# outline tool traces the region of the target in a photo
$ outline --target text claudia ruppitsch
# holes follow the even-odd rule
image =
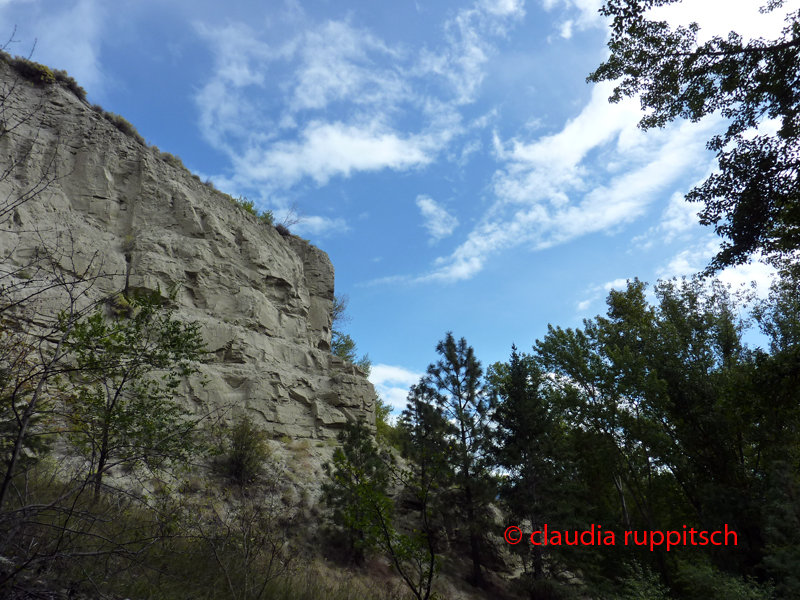
[[[728,529],[728,525],[724,524],[724,531],[703,531],[683,526],[683,531],[672,530],[668,531],[624,531],[624,545],[649,546],[651,551],[657,546],[665,544],[668,552],[671,546],[737,545],[738,539],[736,532]],[[574,531],[549,531],[546,523],[542,529],[530,533],[530,543],[537,546],[578,545],[616,546],[616,536],[614,531],[608,530],[603,531],[601,526],[592,524],[590,528],[582,532]],[[504,537],[508,544],[517,544],[526,536],[518,526],[510,526],[505,530]],[[721,535],[723,541],[719,541]]]

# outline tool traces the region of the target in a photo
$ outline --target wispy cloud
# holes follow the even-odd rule
[[[334,219],[316,215],[305,217],[297,224],[291,227],[292,232],[302,235],[312,235],[322,237],[336,233],[347,232],[349,228],[346,221],[340,217]]]
[[[566,38],[571,37],[573,27],[579,30],[584,30],[590,27],[604,26],[604,20],[598,12],[603,3],[603,0],[541,0],[543,6],[547,11],[551,11],[557,7],[561,7],[567,15],[574,15],[573,18],[562,22],[560,34]]]
[[[416,204],[420,208],[424,221],[423,225],[428,231],[431,237],[430,243],[434,243],[446,237],[450,236],[458,225],[458,220],[428,196],[421,195],[416,198]]]
[[[346,22],[331,21],[324,24],[317,30],[306,32],[296,45],[300,66],[295,75],[290,100],[290,109],[294,111],[325,108],[333,102],[346,100],[357,105],[377,105],[388,108],[412,95],[407,82],[397,70],[391,67],[393,62],[402,60],[402,53],[388,47],[385,43],[368,32],[356,30]],[[389,59],[389,63],[382,63],[380,59]]]
[[[392,47],[370,31],[356,27],[346,20],[307,24],[281,45],[269,45],[260,33],[239,22],[220,27],[198,24],[197,31],[214,49],[215,71],[197,95],[201,128],[209,143],[229,155],[238,183],[270,190],[293,187],[307,178],[322,186],[332,178],[385,169],[400,171],[427,166],[465,129],[459,107],[472,102],[485,74],[485,65],[493,49],[490,38],[504,35],[508,23],[520,19],[524,12],[521,0],[481,0],[469,8],[463,9],[443,24],[444,42],[439,47],[414,49]],[[273,121],[263,118],[263,104],[269,102],[269,114],[277,115]]]
[[[697,232],[702,229],[697,214],[701,208],[698,204],[687,202],[682,192],[675,192],[670,198],[658,224],[639,236],[633,238],[632,242],[638,249],[648,249],[657,244],[668,244],[677,239],[688,239],[691,232]]]
[[[704,269],[713,257],[719,252],[720,242],[716,236],[709,234],[699,241],[674,255],[665,265],[657,270],[657,275],[662,279],[677,277],[689,277]],[[726,268],[715,276],[720,280],[736,288],[749,285],[754,281],[756,292],[760,297],[764,297],[768,294],[773,275],[777,272],[775,268],[760,261],[760,255],[755,255],[751,263]]]
[[[432,280],[455,281],[469,278],[480,272],[490,257],[508,248],[524,245],[540,249],[563,243],[593,232],[614,232],[621,226],[642,216],[658,194],[679,177],[710,162],[703,143],[718,122],[711,118],[699,124],[678,124],[644,136],[635,128],[641,114],[633,100],[609,106],[606,99],[611,86],[604,84],[595,87],[591,100],[578,117],[571,121],[558,133],[541,137],[531,142],[515,139],[504,142],[495,135],[495,154],[506,166],[495,173],[493,187],[496,199],[484,218],[450,256],[437,259],[431,272],[418,278],[423,281]],[[602,158],[588,160],[590,152]]]
[[[587,291],[588,297],[581,301],[577,302],[575,306],[579,313],[583,313],[591,306],[602,297],[606,296],[612,290],[626,291],[629,279],[623,278],[618,278],[614,280],[603,284],[590,287]]]

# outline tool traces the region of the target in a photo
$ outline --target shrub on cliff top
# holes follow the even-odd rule
[[[68,75],[66,70],[52,69],[44,65],[23,57],[13,57],[6,52],[0,50],[0,60],[6,63],[14,69],[23,78],[37,84],[49,84],[58,83],[62,84],[81,100],[86,101],[86,90],[80,86],[74,78]]]
[[[106,120],[117,128],[121,132],[134,139],[143,146],[147,145],[143,137],[141,136],[133,125],[123,117],[117,114],[107,111],[103,111],[102,115]]]
[[[78,98],[83,101],[86,101],[87,94],[85,89],[79,85],[73,77],[69,76],[66,70],[62,70],[54,69],[53,74],[56,81],[63,84],[68,89]]]
[[[1,57],[3,61],[10,65],[20,76],[29,81],[40,84],[49,84],[56,82],[56,78],[52,70],[46,66],[22,57],[14,57],[4,52]]]

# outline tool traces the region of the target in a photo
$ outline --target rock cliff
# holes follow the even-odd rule
[[[177,289],[177,314],[182,320],[199,322],[209,353],[202,367],[203,387],[198,377],[185,384],[186,405],[199,412],[219,407],[231,407],[230,416],[246,413],[256,416],[277,436],[331,438],[346,420],[361,417],[374,424],[374,389],[360,371],[330,353],[334,270],[325,252],[294,236],[284,236],[203,183],[180,166],[170,166],[157,149],[147,147],[126,135],[60,85],[35,85],[25,81],[12,85],[13,71],[0,62],[3,137],[0,141],[0,167],[11,168],[0,181],[0,198],[13,199],[39,183],[39,189],[5,218],[0,229],[0,258],[6,272],[26,265],[45,245],[59,245],[60,268],[73,273],[102,270],[105,275],[91,291],[96,295],[127,289]]]

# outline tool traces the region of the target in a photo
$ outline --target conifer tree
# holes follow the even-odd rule
[[[457,517],[468,531],[470,554],[472,565],[471,582],[478,587],[486,585],[482,570],[484,534],[488,527],[485,508],[494,498],[494,482],[489,470],[488,452],[490,440],[488,422],[488,401],[482,382],[483,370],[472,349],[462,337],[457,343],[452,332],[448,332],[444,340],[439,342],[436,349],[441,358],[427,368],[427,380],[436,392],[436,402],[445,418],[453,424],[455,430],[449,439],[453,447],[452,464],[454,476],[454,505]]]
[[[540,389],[542,374],[531,358],[518,352],[513,345],[509,364],[492,366],[488,377],[496,399],[493,419],[497,426],[494,433],[494,459],[505,475],[500,494],[512,517],[518,520],[527,519],[530,523],[532,531],[541,531],[547,516],[544,494],[548,484],[554,478],[551,447],[555,435],[553,417]],[[543,577],[543,555],[541,546],[532,546],[533,552],[533,571],[535,580]]]

